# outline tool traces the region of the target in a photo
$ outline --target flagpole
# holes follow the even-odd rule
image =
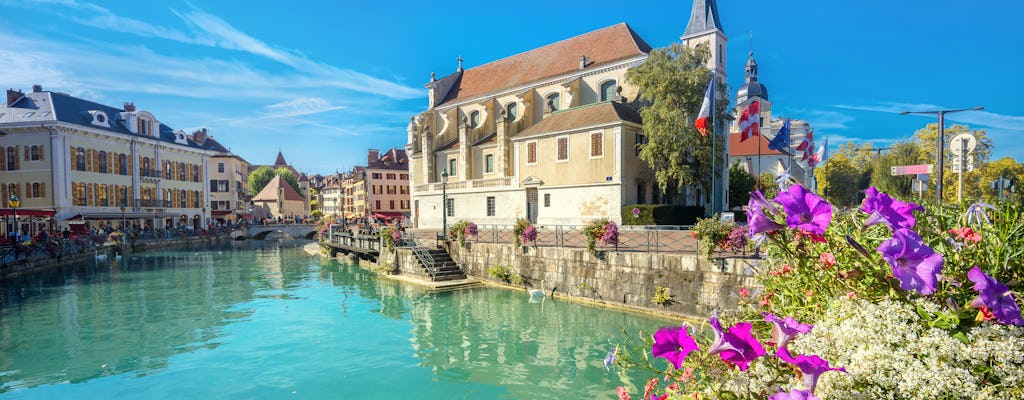
[[[712,151],[711,155],[712,171],[711,189],[712,191],[712,203],[711,212],[712,216],[716,214],[718,204],[717,200],[716,175],[718,174],[717,165],[717,152],[716,139],[718,134],[717,130],[715,114],[716,102],[716,92],[714,86],[715,78],[717,74],[717,69],[712,69],[711,88],[711,108],[709,116],[712,133]]]

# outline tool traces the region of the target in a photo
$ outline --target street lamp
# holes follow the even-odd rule
[[[20,198],[16,195],[12,194],[9,198],[9,203],[12,208],[13,212],[14,226],[15,237],[14,242],[19,242],[19,237],[20,229],[18,225],[17,209],[20,205]]]
[[[446,186],[447,180],[449,176],[446,169],[443,169],[441,174],[442,192],[442,207],[443,211],[442,216],[443,220],[442,235],[443,240],[447,240],[447,207]]]
[[[944,156],[944,115],[950,113],[965,111],[974,111],[983,110],[984,106],[979,106],[974,108],[962,109],[924,111],[904,111],[899,114],[904,115],[911,114],[930,115],[934,114],[938,116],[938,124],[937,147],[936,155],[937,161],[936,204],[941,205],[942,201]]]

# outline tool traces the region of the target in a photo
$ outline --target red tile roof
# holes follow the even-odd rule
[[[789,154],[774,150],[768,148],[769,139],[765,138],[764,134],[750,138],[744,142],[740,142],[741,134],[729,134],[729,156],[745,156],[761,154],[762,155],[789,155]],[[760,154],[758,151],[758,143],[760,143]]]
[[[564,131],[598,125],[624,121],[638,124],[642,123],[638,112],[621,103],[612,101],[597,103],[554,113],[541,121],[517,134],[516,138],[554,132]]]
[[[580,56],[586,56],[588,61],[586,69],[650,53],[651,47],[624,22],[615,25],[600,29],[479,66],[462,71],[461,79],[438,105],[466,99],[525,84],[550,78],[579,70]]]
[[[278,201],[278,188],[282,189],[283,200],[295,200],[302,201],[303,199],[301,195],[278,175],[274,175],[276,176],[251,200],[256,201]]]

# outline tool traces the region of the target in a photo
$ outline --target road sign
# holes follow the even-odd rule
[[[922,165],[896,166],[891,167],[891,175],[895,176],[900,175],[908,175],[927,174],[932,173],[933,169],[933,164],[924,164]]]
[[[958,164],[953,164],[952,167],[952,172],[955,173],[966,172],[970,172],[974,170],[974,166],[973,162],[967,164],[965,168]]]
[[[954,154],[958,156],[965,152],[970,153],[974,151],[977,143],[976,137],[969,133],[960,133],[952,138],[949,145],[950,151]]]

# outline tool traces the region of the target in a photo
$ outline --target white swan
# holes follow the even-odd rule
[[[531,297],[543,297],[545,296],[544,287],[544,280],[541,281],[542,284],[540,289],[530,289],[529,292]]]

